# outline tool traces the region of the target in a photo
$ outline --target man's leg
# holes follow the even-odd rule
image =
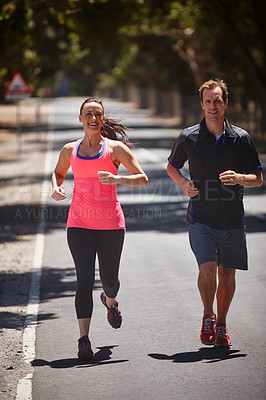
[[[204,312],[201,332],[200,333],[200,339],[203,344],[208,345],[214,345],[216,340],[215,321],[215,315],[213,309],[213,305],[217,286],[216,282],[217,268],[217,262],[208,262],[206,263],[200,264],[199,268],[198,285],[199,290],[203,304]]]
[[[234,295],[235,291],[235,269],[229,268],[224,268],[221,264],[218,267],[218,274],[219,280],[217,294],[216,293],[217,301],[217,314],[216,333],[216,337],[215,346],[225,346],[227,347],[233,345],[228,333],[226,326],[226,319],[230,305]]]
[[[207,262],[200,265],[199,268],[198,283],[198,287],[201,297],[204,309],[204,314],[211,316],[214,315],[213,306],[216,291],[217,287],[216,279],[217,269],[217,262]]]
[[[229,268],[225,268],[220,264],[218,267],[218,274],[219,280],[217,292],[217,319],[216,326],[222,326],[226,327],[226,319],[230,305],[234,295],[236,286],[235,279],[235,269]]]

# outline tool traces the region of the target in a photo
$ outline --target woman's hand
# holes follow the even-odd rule
[[[98,171],[97,174],[101,183],[105,185],[112,185],[117,183],[117,176],[107,171]]]
[[[63,188],[64,187],[55,187],[53,190],[52,194],[51,196],[54,200],[59,201],[66,199],[65,192]]]
[[[71,156],[75,143],[76,142],[72,142],[67,144],[66,144],[62,149],[60,153],[58,161],[55,169],[52,175],[52,194],[51,196],[54,200],[59,201],[66,199],[65,192],[62,186],[63,183],[67,172],[70,166],[70,162]]]

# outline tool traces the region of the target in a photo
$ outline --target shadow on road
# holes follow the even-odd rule
[[[127,231],[153,231],[170,233],[187,232],[186,216],[187,210],[187,203],[181,199],[176,201],[154,201],[150,203],[132,202],[129,201],[122,205],[126,220]],[[0,243],[16,241],[19,236],[35,234],[40,217],[46,221],[46,233],[55,229],[65,229],[69,206],[61,204],[60,205],[48,206],[42,208],[38,205],[19,205],[7,206],[0,208],[0,218],[3,224],[0,230]],[[245,220],[248,233],[261,232],[266,232],[266,213],[258,215],[246,215]]]
[[[118,193],[126,219],[127,231],[150,231],[169,232],[174,233],[187,231],[186,216],[187,203],[188,199],[184,195],[181,187],[171,180],[167,174],[165,168],[159,169],[153,167],[157,165],[149,162],[144,168],[149,178],[149,185],[137,188],[126,186],[118,185]],[[46,223],[47,232],[54,229],[64,229],[68,215],[69,205],[63,202],[43,206],[39,204],[27,204],[19,203],[0,207],[0,243],[3,242],[15,241],[18,236],[30,234],[35,234],[38,223],[41,217]],[[266,212],[258,216],[254,215],[246,215],[247,232],[266,232]],[[20,190],[19,184],[24,183],[25,178],[22,172],[19,176],[13,177],[8,177],[1,181],[1,185],[12,185]],[[265,195],[266,191],[266,183],[261,188],[245,188],[244,192],[246,196]],[[141,145],[150,149],[163,147],[163,143],[155,143],[155,138],[146,138]],[[45,179],[50,179],[50,176],[43,176],[39,174],[33,175],[29,177],[27,182],[29,187],[33,184],[40,183]],[[66,181],[70,186],[71,193],[73,183],[69,183],[74,179],[71,173],[66,176]],[[169,141],[171,138],[164,138],[163,140]],[[172,148],[168,142],[166,147]],[[166,167],[167,160],[164,161]]]
[[[36,367],[45,366],[50,366],[51,368],[60,369],[78,367],[89,367],[101,365],[106,365],[126,362],[130,360],[111,360],[112,353],[111,349],[119,346],[115,345],[108,345],[110,346],[97,347],[98,351],[94,354],[94,358],[90,361],[81,361],[77,358],[62,359],[51,361],[50,362],[42,359],[36,359],[31,362],[32,366]]]
[[[24,328],[25,315],[21,313],[17,312],[0,311],[0,330],[4,328],[7,329],[12,329],[23,330]]]
[[[76,289],[76,275],[74,266],[69,268],[53,268],[44,266],[42,270],[41,281],[41,302],[45,302],[51,299],[62,297],[74,297]],[[99,279],[95,279],[94,286],[94,291],[101,290],[102,288],[101,282]],[[98,268],[96,268],[97,275],[99,273]]]
[[[153,359],[160,360],[167,360],[171,361],[175,363],[190,363],[199,362],[214,363],[226,360],[244,357],[248,354],[238,354],[241,350],[233,350],[226,347],[220,347],[218,348],[214,347],[209,348],[201,348],[197,351],[178,353],[171,355],[162,354],[156,353],[151,353],[147,355]]]
[[[27,304],[29,287],[30,285],[31,271],[24,274],[9,273],[9,271],[4,271],[0,273],[0,306],[4,308],[13,306],[15,307],[14,311],[0,311],[0,329],[24,329],[25,315],[22,311],[21,306]],[[76,288],[76,275],[74,266],[67,268],[51,268],[44,266],[42,271],[40,292],[41,296],[41,303],[49,301],[51,299],[67,297],[74,297]],[[58,318],[56,313],[40,313],[38,315],[38,324],[40,324],[44,321]],[[94,286],[94,291],[98,291],[102,290],[102,285],[100,279],[95,279]],[[98,265],[96,268],[97,275],[99,276]],[[31,314],[28,314],[29,322],[31,318]],[[34,314],[32,317],[34,322],[35,317]]]

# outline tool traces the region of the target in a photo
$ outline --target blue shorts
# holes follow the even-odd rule
[[[216,229],[199,223],[195,223],[188,226],[190,245],[199,265],[208,262],[213,261],[223,265],[223,267],[244,270],[248,270],[246,238],[245,229]]]

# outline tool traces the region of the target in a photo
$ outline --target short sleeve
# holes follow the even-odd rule
[[[180,134],[175,141],[170,155],[168,158],[169,163],[174,167],[178,169],[181,169],[187,160],[188,158],[185,149],[185,144],[186,136],[183,130]]]
[[[241,139],[242,145],[242,149],[243,159],[242,157],[244,173],[249,174],[254,172],[258,170],[258,169],[262,169],[257,150],[253,141],[249,134],[245,132],[245,134]]]

